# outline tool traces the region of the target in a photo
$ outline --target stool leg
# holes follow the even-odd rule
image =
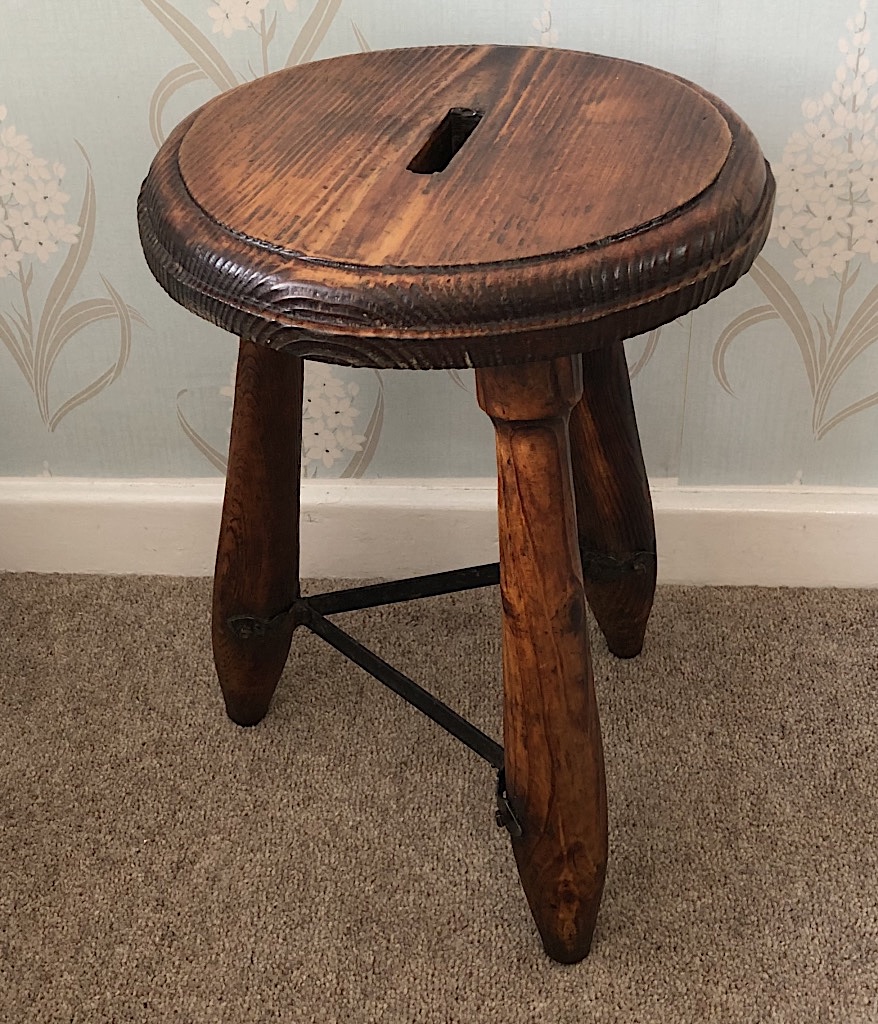
[[[580,547],[587,600],[612,652],[621,657],[633,657],[641,651],[656,584],[656,548],[654,522],[646,472],[642,456],[623,344],[618,342],[582,355],[584,395],[572,411],[569,428]]]
[[[262,634],[258,629],[242,636],[228,625],[230,617],[247,616],[269,619],[290,605],[299,595],[299,498],[303,369],[302,359],[242,339],[239,350],[227,476],[213,590],[212,638],[215,663],[229,718],[241,725],[255,725],[266,713],[289,652],[294,623],[291,616],[282,619]]]
[[[567,419],[581,392],[580,363],[576,356],[536,364],[479,369],[476,373],[479,402],[495,424],[499,485],[499,521],[503,640],[505,771],[508,800],[524,834],[511,840],[522,884],[547,953],[559,962],[575,963],[589,952],[604,882],[607,854],[607,812],[602,747],[586,629],[585,602],[577,541]]]

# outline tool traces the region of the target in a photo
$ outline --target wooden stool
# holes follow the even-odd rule
[[[586,597],[613,653],[628,658],[641,650],[656,579],[654,526],[621,341],[680,316],[733,284],[749,267],[767,236],[775,186],[752,133],[726,105],[696,86],[650,67],[588,54],[520,47],[454,46],[365,53],[295,67],[231,90],[186,118],[158,152],[138,200],[141,239],[149,266],[163,288],[186,308],[241,336],[229,461],[214,588],[212,644],[228,715],[245,725],[265,716],[297,626],[306,625],[432,716],[498,768],[498,819],[509,828],[523,887],[548,955],[573,963],[589,951],[604,880],[607,856],[606,799],[601,741],[586,629]],[[506,750],[363,648],[325,617],[331,613],[497,581],[496,565],[302,600],[298,580],[298,505],[303,358],[364,368],[475,368],[479,403],[496,425]]]

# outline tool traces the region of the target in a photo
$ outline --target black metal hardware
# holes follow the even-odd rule
[[[270,618],[265,618],[249,615],[241,615],[230,617],[227,621],[228,626],[239,640],[261,639],[268,635],[292,614],[292,607]]]
[[[303,624],[390,689],[427,716],[497,769],[503,767],[503,749],[499,744],[401,672],[397,670],[323,616],[312,611]]]
[[[600,583],[616,581],[631,573],[642,573],[651,569],[656,560],[656,553],[647,551],[634,552],[623,558],[598,552],[582,551],[582,566],[584,578],[588,581]]]
[[[524,834],[522,828],[509,801],[506,789],[505,772],[502,768],[498,773],[496,793],[496,806],[495,819],[498,827],[506,828],[512,837],[520,837]]]
[[[463,569],[298,598],[287,608],[268,618],[246,614],[229,617],[226,624],[239,640],[260,640],[292,616],[296,625],[304,625],[352,661],[424,714],[498,770],[496,822],[515,836],[522,836],[522,830],[505,794],[504,753],[501,745],[411,679],[396,669],[325,617],[329,615],[493,585],[499,583],[499,563],[491,563]]]
[[[499,563],[491,563],[483,565],[372,585],[313,596],[304,599],[312,610],[322,615],[328,615],[468,590],[499,584]]]
[[[489,563],[483,565],[337,591],[296,599],[289,607],[270,617],[260,617],[246,614],[230,617],[226,623],[240,640],[265,637],[290,616],[305,608],[322,615],[329,615],[496,585],[499,583],[499,563]]]

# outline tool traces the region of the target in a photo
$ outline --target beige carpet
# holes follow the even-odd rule
[[[213,677],[207,637],[209,583],[205,580],[0,576],[0,778],[0,1020],[7,1022],[396,1022],[803,1024],[878,1023],[878,592],[662,589],[642,658],[618,663],[595,643],[610,792],[611,865],[593,953],[582,965],[565,969],[546,960],[534,935],[505,835],[493,825],[491,769],[307,633],[300,631],[272,713],[256,729],[240,730],[225,719]],[[496,734],[500,696],[495,591],[486,591],[346,616],[352,631]]]

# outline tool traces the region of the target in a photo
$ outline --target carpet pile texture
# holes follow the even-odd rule
[[[493,776],[490,768],[306,631],[300,630],[272,709],[261,725],[244,730],[225,719],[210,657],[208,579],[0,575],[0,1020],[5,1022],[247,1024],[266,1022],[475,1022],[489,1024],[878,1024],[878,591],[660,588],[644,654],[629,662],[615,660],[591,628],[608,774],[611,862],[593,951],[583,964],[561,968],[544,957],[521,893],[507,836],[493,824]],[[491,589],[340,616],[340,624],[498,738],[501,698],[498,594]]]

